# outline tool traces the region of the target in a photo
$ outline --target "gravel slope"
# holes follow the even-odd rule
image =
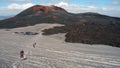
[[[120,68],[120,48],[113,47],[101,45],[89,45],[73,43],[68,43],[64,42],[64,35],[66,34],[57,34],[49,36],[43,36],[41,30],[48,28],[52,28],[54,26],[63,26],[59,24],[40,24],[38,25],[21,28],[9,29],[11,30],[5,29],[1,29],[0,32],[0,68]],[[37,35],[28,35],[16,34],[13,32],[26,32],[28,31],[40,33]],[[25,60],[21,60],[19,57],[19,52],[20,50],[24,50],[26,55],[25,55],[27,59]],[[35,41],[37,43],[35,48],[32,47],[32,45]]]

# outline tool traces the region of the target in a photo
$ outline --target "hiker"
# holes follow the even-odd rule
[[[24,51],[22,49],[20,52],[20,58],[24,58]]]
[[[34,49],[36,45],[36,41],[33,45]]]

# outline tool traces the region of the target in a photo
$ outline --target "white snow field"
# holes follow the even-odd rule
[[[113,47],[109,46],[101,45],[89,45],[77,43],[68,43],[64,42],[65,37],[63,36],[66,34],[56,34],[48,36],[43,36],[41,30],[54,27],[55,26],[62,26],[64,25],[56,24],[39,24],[37,25],[31,26],[18,28],[10,29],[0,29],[0,68],[120,68],[120,48]],[[27,35],[17,34],[13,32],[35,32],[40,33],[37,35]],[[26,59],[25,60],[21,60],[19,57],[19,52],[22,50],[24,50]],[[34,49],[32,45],[36,42],[37,43],[35,48]]]

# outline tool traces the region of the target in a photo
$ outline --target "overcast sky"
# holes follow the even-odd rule
[[[65,9],[69,12],[73,13],[77,13],[92,12],[96,12],[102,14],[108,15],[111,16],[120,17],[120,0],[0,0],[1,1],[0,4],[0,16],[4,16],[15,15],[19,13],[25,9],[34,5],[54,5],[59,6]]]

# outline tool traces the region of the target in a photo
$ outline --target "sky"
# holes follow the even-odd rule
[[[78,13],[93,12],[102,14],[116,17],[120,17],[120,0],[0,0],[0,16],[7,16],[16,15],[23,11],[24,10],[34,5],[55,5],[61,7],[65,9],[69,12],[74,13]]]

